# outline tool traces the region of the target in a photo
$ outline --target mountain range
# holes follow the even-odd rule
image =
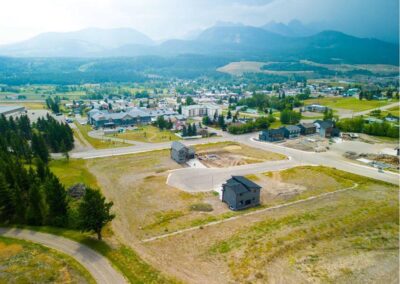
[[[93,28],[67,33],[45,33],[28,40],[19,43],[0,46],[0,55],[18,57],[132,57],[146,55],[171,56],[186,54],[195,54],[228,57],[234,60],[292,60],[306,59],[319,62],[368,63],[393,64],[398,66],[399,54],[398,55],[399,45],[373,39],[359,38],[335,31],[320,31],[310,26],[304,26],[300,21],[293,21],[286,25],[273,22],[261,27],[255,27],[238,24],[221,23],[197,33],[189,39],[183,40],[171,39],[158,44],[142,33],[130,28],[112,29],[101,29]]]

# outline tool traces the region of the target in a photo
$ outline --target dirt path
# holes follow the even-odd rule
[[[106,258],[88,247],[84,245],[59,236],[23,229],[5,228],[0,228],[0,235],[13,238],[26,240],[46,246],[66,254],[77,260],[80,264],[86,268],[96,281],[98,283],[105,283],[103,284],[113,283],[117,284],[122,283],[128,283],[121,274],[115,270]]]
[[[198,226],[180,230],[170,233],[142,240],[143,243],[149,242],[157,240],[180,234],[191,231],[202,229],[202,228],[212,226],[230,221],[247,216],[253,215],[282,208],[305,202],[327,196],[353,189],[357,188],[359,184],[355,183],[353,186],[331,192],[324,193],[319,195],[309,197],[305,199],[295,201],[267,208],[254,211],[240,215],[218,221],[211,222],[204,225]]]
[[[74,130],[74,132],[77,136],[78,143],[80,143],[82,147],[84,147],[88,150],[93,150],[94,148],[84,137],[78,127],[73,123],[72,123],[68,125]],[[80,149],[81,151],[83,150],[81,149]]]

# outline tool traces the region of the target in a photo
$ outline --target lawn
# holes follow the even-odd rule
[[[131,146],[133,145],[117,141],[113,141],[110,139],[105,138],[103,139],[97,139],[89,136],[88,133],[93,130],[91,126],[89,125],[82,125],[79,123],[75,122],[75,124],[82,135],[87,142],[91,144],[94,148],[99,149],[114,148]]]
[[[232,219],[226,222],[173,236],[145,244],[151,252],[163,251],[167,261],[183,269],[194,272],[190,275],[196,281],[206,283],[388,283],[398,283],[399,278],[398,263],[398,246],[399,215],[398,188],[393,185],[333,169],[320,167],[300,167],[294,169],[268,174],[270,179],[277,181],[269,186],[272,194],[276,190],[296,188],[300,193],[302,188],[315,194],[340,189],[356,183],[360,185],[356,188],[285,207]],[[274,201],[274,196],[270,195],[270,200]],[[297,200],[294,195],[291,200]]]
[[[63,184],[67,187],[71,186],[77,183],[83,183],[93,188],[98,188],[96,177],[91,174],[87,168],[85,160],[77,159],[71,159],[67,160],[63,159],[64,160],[52,160],[49,165],[50,170],[58,177]]]
[[[130,140],[149,143],[156,143],[173,141],[180,140],[175,134],[168,130],[160,130],[159,128],[149,125],[143,126],[136,130],[129,130],[123,133],[116,134],[114,135],[110,135],[110,137],[116,137],[122,139]]]
[[[304,101],[306,105],[314,104],[318,104],[326,106],[335,109],[343,109],[350,110],[358,112],[376,108],[381,107],[386,105],[391,102],[386,101],[372,100],[371,101],[365,100],[360,100],[356,98],[331,97],[330,97],[311,99]]]
[[[41,245],[25,241],[8,238],[0,236],[0,283],[96,283],[87,270],[73,258]]]
[[[399,117],[400,115],[400,108],[398,106],[394,106],[396,107],[393,107],[383,111],[381,111],[381,117],[386,117],[388,115],[396,116]]]

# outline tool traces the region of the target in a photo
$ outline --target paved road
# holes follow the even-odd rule
[[[338,153],[333,151],[322,153],[307,152],[285,147],[275,144],[256,141],[251,135],[244,135],[242,136],[235,136],[237,142],[253,147],[286,155],[291,159],[273,162],[267,162],[236,167],[217,169],[196,169],[188,168],[175,170],[171,172],[167,180],[167,184],[188,192],[198,192],[214,190],[218,190],[224,181],[225,181],[232,175],[244,175],[263,172],[280,170],[302,165],[321,165],[336,168],[348,172],[395,184],[399,184],[399,175],[391,172],[380,173],[377,169],[371,167],[353,163],[347,161]]]
[[[157,150],[169,149],[171,146],[171,142],[155,143],[150,143],[136,142],[134,146],[123,147],[119,148],[101,149],[93,150],[82,152],[71,153],[70,157],[73,158],[90,159],[107,157],[131,154],[150,151]],[[215,137],[213,138],[208,138],[196,140],[187,140],[183,142],[185,144],[189,146],[194,145],[212,143],[227,141],[230,141],[231,139],[223,137]]]
[[[86,268],[96,281],[97,283],[106,284],[113,283],[117,284],[122,283],[127,283],[123,276],[113,268],[106,258],[84,245],[62,237],[54,235],[22,229],[6,228],[0,228],[0,235],[13,238],[25,240],[41,244],[66,254],[74,258],[82,265]]]
[[[255,141],[257,134],[253,133],[244,135],[232,135],[225,132],[219,131],[217,132],[224,137],[218,137],[206,139],[182,141],[187,145],[192,145],[226,141],[232,141],[244,144],[253,147],[269,151],[283,154],[291,158],[291,163],[296,165],[300,164],[307,165],[305,164],[322,165],[332,167],[345,171],[372,178],[389,182],[397,185],[399,181],[399,175],[388,171],[381,173],[376,169],[371,167],[349,162],[344,159],[341,153],[334,151],[330,151],[322,153],[307,152],[285,147],[272,143]],[[70,157],[75,158],[89,159],[131,154],[155,150],[170,149],[170,141],[163,143],[141,143],[138,145],[122,148],[102,149],[72,153]],[[180,184],[179,189],[190,191],[196,190],[193,184],[199,180],[198,176],[207,178],[208,181],[211,172],[206,173],[198,170],[194,171],[188,171],[190,174],[188,178],[180,177],[176,177],[173,175],[180,175],[178,170],[171,174],[169,182],[176,185]],[[209,169],[216,173],[220,172],[221,176],[225,177],[228,170],[232,173],[246,173],[250,169],[246,168],[246,172],[241,168],[236,172],[231,168],[227,170]],[[252,164],[252,170],[260,171],[261,169],[268,170],[279,169],[274,167],[272,163],[270,166]],[[200,181],[201,186],[196,189],[201,191],[204,190],[205,181]],[[214,183],[217,185],[221,178],[214,176],[215,180]],[[280,165],[281,169],[291,164],[285,164],[287,161],[282,165]],[[210,186],[209,190],[211,190],[213,181],[209,182]],[[185,181],[186,186],[182,187],[183,181]],[[181,171],[187,171],[185,168]]]

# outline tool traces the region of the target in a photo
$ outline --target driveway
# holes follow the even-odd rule
[[[282,161],[267,162],[224,168],[187,168],[171,171],[167,180],[167,184],[171,186],[187,192],[204,192],[219,189],[223,183],[233,175],[244,175],[267,172],[268,171],[274,171],[286,169],[302,165],[299,162],[291,160],[280,160]]]
[[[103,284],[113,283],[117,284],[122,283],[127,283],[123,276],[113,268],[107,259],[103,256],[86,246],[77,242],[58,236],[24,229],[6,228],[0,228],[0,235],[7,237],[25,240],[40,244],[64,253],[76,259],[80,264],[86,268],[96,281],[98,283],[105,283]]]

